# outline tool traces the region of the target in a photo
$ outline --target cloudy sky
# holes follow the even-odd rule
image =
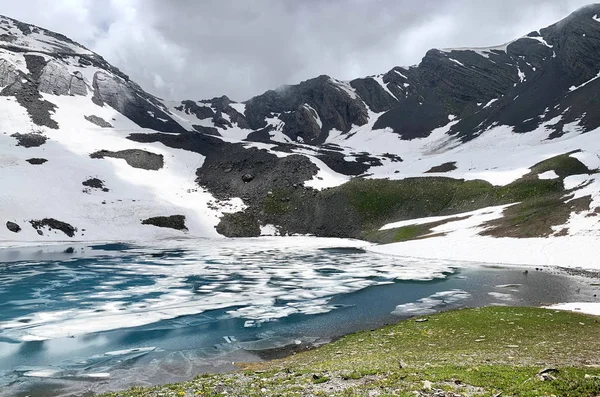
[[[225,94],[236,100],[245,100],[268,89],[325,74],[341,79],[348,79],[385,72],[394,66],[417,64],[427,49],[438,48],[498,45],[552,23],[589,2],[585,0],[51,0],[0,0],[0,13],[62,33],[104,56],[107,60],[124,71],[149,92],[170,99],[201,99]]]

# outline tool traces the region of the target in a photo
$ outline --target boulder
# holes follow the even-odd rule
[[[18,233],[22,230],[20,226],[17,224],[13,222],[9,221],[7,221],[6,226],[8,230],[14,233]]]

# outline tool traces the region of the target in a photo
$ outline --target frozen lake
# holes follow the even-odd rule
[[[233,370],[235,361],[255,361],[328,341],[334,337],[358,330],[372,328],[416,314],[424,314],[451,308],[492,304],[533,305],[582,300],[587,292],[577,278],[531,270],[526,274],[520,269],[402,258],[371,253],[361,249],[362,243],[339,240],[300,238],[164,241],[150,246],[123,244],[76,245],[0,249],[0,396],[70,396],[188,379],[200,372]]]

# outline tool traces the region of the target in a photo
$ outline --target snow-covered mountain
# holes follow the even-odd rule
[[[100,56],[60,34],[0,16],[0,222],[0,240],[122,240],[185,236],[251,236],[267,233],[295,233],[364,238],[388,242],[437,234],[436,228],[451,221],[426,217],[455,215],[479,220],[468,227],[496,236],[600,235],[600,224],[596,219],[600,190],[595,173],[600,164],[600,4],[582,8],[560,22],[500,46],[490,48],[429,50],[419,65],[394,68],[386,73],[345,82],[326,75],[263,93],[244,102],[235,102],[224,96],[206,100],[165,101],[148,93]],[[413,218],[428,218],[416,233]],[[521,227],[526,222],[537,225],[533,228]]]

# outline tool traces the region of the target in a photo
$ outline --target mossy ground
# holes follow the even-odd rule
[[[414,178],[416,180],[357,182],[364,186],[353,194],[356,208],[370,219],[377,219],[377,214],[395,213],[391,217],[400,217],[399,220],[457,213],[484,207],[513,203],[519,203],[506,209],[503,218],[486,223],[487,230],[483,234],[499,237],[516,237],[523,238],[548,236],[556,231],[551,227],[567,223],[571,212],[589,208],[589,198],[584,198],[566,203],[569,193],[564,187],[564,178],[573,175],[594,173],[582,163],[568,154],[562,154],[533,165],[529,173],[507,185],[498,187],[482,181],[465,181],[446,178]],[[368,230],[361,236],[368,240],[381,243],[399,242],[420,238],[431,233],[432,228],[445,222],[437,223],[405,226],[401,228],[383,231],[375,230]],[[555,179],[539,179],[539,174],[553,170],[559,176]],[[381,200],[381,190],[386,198]],[[384,183],[394,187],[382,187]],[[402,195],[395,191],[402,190]]]
[[[475,396],[600,396],[600,325],[598,318],[572,313],[530,308],[489,307],[481,309],[467,309],[442,313],[430,316],[423,322],[408,320],[376,330],[353,334],[317,349],[272,362],[248,365],[241,372],[222,375],[203,375],[189,382],[151,388],[141,388],[106,395],[114,397],[203,396]],[[552,380],[542,380],[535,374],[547,367],[556,368]]]

